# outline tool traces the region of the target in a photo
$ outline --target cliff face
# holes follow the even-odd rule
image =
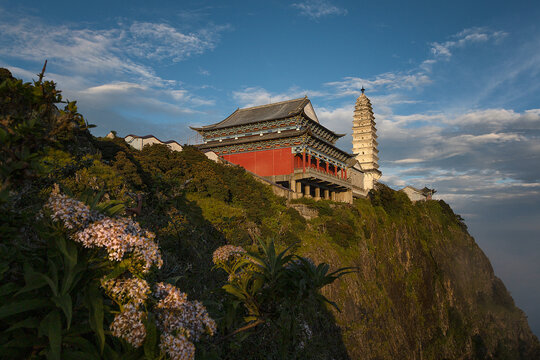
[[[351,266],[358,267],[358,272],[343,278],[326,288],[326,295],[338,303],[343,312],[334,314],[341,331],[350,359],[540,359],[540,348],[538,340],[531,332],[524,314],[514,303],[501,280],[494,275],[490,262],[466,230],[465,226],[444,202],[431,201],[412,204],[401,194],[382,187],[372,200],[358,200],[353,207],[331,210],[332,214],[323,215],[311,222],[311,232],[319,234],[303,238],[301,252],[317,261],[325,261],[336,267]]]

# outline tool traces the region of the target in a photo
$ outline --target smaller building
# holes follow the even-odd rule
[[[156,137],[152,135],[139,136],[131,134],[123,137],[127,144],[138,150],[142,150],[144,146],[148,145],[159,144],[167,145],[171,150],[176,151],[182,151],[183,147],[177,142],[173,140],[165,141],[165,142],[160,140]]]
[[[431,200],[432,196],[435,192],[435,190],[426,187],[422,189],[418,189],[411,186],[407,186],[400,190],[398,190],[404,192],[409,198],[412,202],[421,201]]]

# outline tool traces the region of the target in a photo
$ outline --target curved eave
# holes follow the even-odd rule
[[[307,119],[311,121],[317,126],[322,128],[336,138],[336,140],[346,135],[347,134],[339,134],[334,132],[318,122],[317,122],[312,119],[306,114],[302,110],[302,114],[301,115],[305,117]]]
[[[246,137],[239,139],[229,139],[221,142],[217,141],[213,141],[203,144],[198,145],[198,148],[202,149],[213,148],[221,147],[231,145],[237,145],[242,144],[259,141],[272,140],[276,139],[294,137],[301,136],[309,132],[306,128],[305,130],[301,131],[294,130],[279,134],[275,133],[261,137],[257,135]]]
[[[317,141],[323,144],[324,145],[334,149],[338,152],[343,156],[347,158],[347,159],[354,158],[354,155],[346,152],[346,151],[340,149],[333,144],[318,137],[309,130],[308,129],[307,134],[312,138]]]

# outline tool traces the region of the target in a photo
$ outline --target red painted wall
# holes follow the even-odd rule
[[[222,155],[224,159],[233,163],[239,165],[256,174],[262,176],[281,175],[290,174],[294,171],[293,166],[293,155],[290,148],[282,148],[280,149],[264,150],[252,152]]]

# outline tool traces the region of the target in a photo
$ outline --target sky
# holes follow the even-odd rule
[[[0,67],[7,67],[15,76],[31,82],[48,59],[46,78],[56,82],[67,100],[77,100],[80,111],[90,123],[98,126],[92,132],[99,137],[114,129],[120,136],[153,134],[160,139],[191,143],[198,140],[189,126],[209,125],[225,118],[237,108],[308,96],[322,124],[336,132],[349,134],[337,143],[342,149],[351,152],[352,112],[363,85],[374,107],[379,139],[381,181],[396,189],[408,185],[435,188],[439,197],[465,218],[471,234],[490,259],[496,274],[502,279],[518,305],[527,314],[532,330],[540,336],[540,131],[540,3],[536,1],[347,1],[343,0],[245,1],[161,1],[151,6],[149,1],[21,1],[0,0]]]

